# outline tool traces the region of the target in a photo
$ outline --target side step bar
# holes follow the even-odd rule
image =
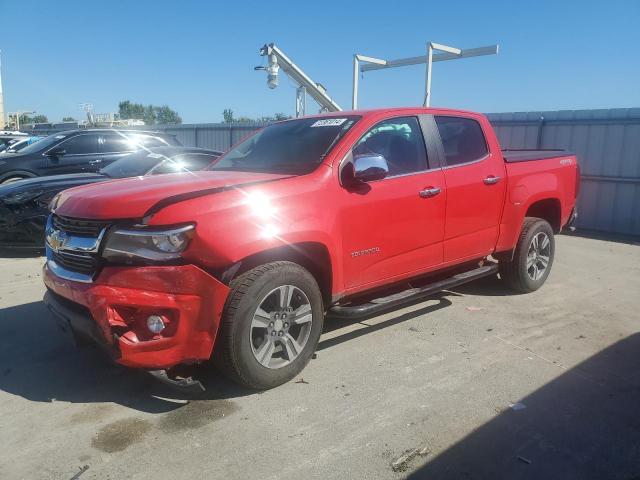
[[[355,305],[335,306],[330,308],[329,311],[334,317],[349,319],[353,319],[380,313],[409,302],[432,295],[437,292],[455,287],[474,280],[498,273],[498,264],[492,264],[483,266],[469,271],[458,274],[446,279],[435,282],[420,288],[413,288],[394,294],[384,297],[374,299],[366,303]]]

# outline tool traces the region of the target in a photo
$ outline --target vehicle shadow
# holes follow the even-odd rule
[[[228,380],[209,365],[195,366],[191,372],[206,388],[206,392],[198,393],[177,390],[162,383],[143,372],[119,366],[109,361],[99,349],[91,347],[77,348],[66,335],[62,333],[42,301],[0,309],[0,390],[37,402],[63,401],[77,403],[112,402],[149,413],[165,413],[184,406],[183,400],[225,400],[256,393],[256,391],[244,388]],[[438,302],[375,324],[320,341],[318,351],[437,310],[452,305],[444,293],[434,299]],[[350,321],[327,318],[324,333],[367,320]]]
[[[492,296],[512,296],[521,295],[521,294],[507,287],[497,275],[493,275],[488,277],[487,277],[452,288],[450,291],[463,295]]]
[[[205,386],[206,392],[198,393],[178,390],[165,385],[144,372],[126,368],[112,363],[95,347],[78,348],[62,333],[42,301],[0,309],[0,390],[37,402],[65,401],[76,403],[113,402],[149,413],[164,413],[182,407],[181,400],[220,400],[236,398],[257,392],[239,386],[220,374],[209,364],[194,366],[190,373]],[[430,297],[427,304],[425,299],[406,304],[403,308],[426,303],[417,309],[373,323],[367,323],[378,315],[352,320],[339,319],[327,316],[322,334],[330,333],[350,325],[359,324],[363,327],[320,340],[317,352],[452,305],[450,298],[460,293],[446,291]]]
[[[197,378],[208,388],[202,393],[181,392],[160,382],[144,372],[121,367],[110,362],[101,351],[94,347],[78,348],[62,333],[42,301],[0,309],[0,390],[37,402],[65,401],[75,403],[112,402],[149,413],[162,413],[171,411],[184,405],[180,400],[219,400],[239,397],[257,392],[240,387],[223,377],[209,365],[196,367]]]
[[[609,479],[640,480],[640,417],[637,412],[640,401],[640,333],[636,333],[608,347],[520,400],[521,409],[506,408],[493,419],[410,474],[408,479],[516,479]]]
[[[358,324],[363,327],[356,330],[349,331],[337,336],[321,340],[318,345],[317,350],[318,351],[367,335],[414,318],[434,312],[452,305],[452,303],[446,296],[459,296],[453,292],[442,292],[429,298],[419,300],[403,305],[402,308],[405,308],[422,303],[428,300],[437,302],[437,303],[424,306],[415,310],[393,317],[378,323],[370,324],[366,322],[382,314],[372,315],[356,319],[346,319],[333,317],[330,313],[325,319],[324,324],[323,333],[326,334],[345,327]]]

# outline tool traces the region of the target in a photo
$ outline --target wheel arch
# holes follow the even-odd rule
[[[330,252],[325,244],[317,242],[300,242],[261,251],[247,256],[224,269],[219,277],[226,285],[239,275],[257,266],[275,261],[290,261],[299,265],[309,271],[318,284],[322,294],[323,302],[326,307],[332,303],[333,273]]]
[[[559,199],[554,197],[539,199],[532,203],[527,209],[524,217],[534,217],[542,219],[548,222],[551,226],[555,234],[559,233],[561,229],[561,204]]]
[[[23,178],[34,178],[38,176],[38,175],[32,172],[25,170],[14,170],[0,174],[0,183],[12,178],[16,177]]]

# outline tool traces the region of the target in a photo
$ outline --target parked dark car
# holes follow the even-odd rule
[[[145,148],[173,145],[180,145],[174,136],[162,133],[133,130],[95,129],[78,129],[53,134],[13,154],[4,154],[0,159],[0,184],[33,177],[73,173],[96,172],[103,167],[129,153]]]
[[[128,154],[95,173],[83,173],[49,176],[21,180],[0,186],[0,248],[24,248],[35,249],[44,248],[44,229],[48,212],[48,205],[53,196],[63,190],[76,186],[116,179],[130,177],[201,170],[210,164],[222,154],[218,151],[186,147],[167,146],[151,148]]]
[[[3,145],[0,145],[0,156],[6,154],[12,153],[16,153],[30,145],[44,138],[45,137],[35,136],[29,136],[19,139],[17,138]]]

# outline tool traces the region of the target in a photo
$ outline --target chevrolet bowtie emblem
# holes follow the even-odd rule
[[[64,232],[58,230],[54,230],[47,235],[47,242],[52,249],[52,250],[57,251],[64,247],[68,237]]]

